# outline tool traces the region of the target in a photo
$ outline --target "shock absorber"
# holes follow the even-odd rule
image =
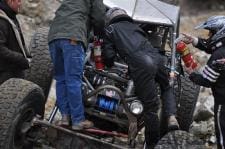
[[[127,96],[130,96],[134,94],[134,82],[131,80],[129,80],[127,84],[127,88],[125,92],[126,97]]]

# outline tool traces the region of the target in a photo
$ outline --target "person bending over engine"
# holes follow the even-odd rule
[[[156,81],[159,82],[162,89],[163,94],[163,98],[168,98],[168,102],[170,105],[166,111],[167,111],[169,118],[170,123],[169,124],[171,128],[173,127],[178,129],[179,126],[174,115],[176,112],[176,108],[175,99],[171,88],[169,85],[169,80],[164,70],[163,62],[163,58],[158,49],[153,47],[149,41],[148,41],[146,33],[136,24],[134,24],[132,19],[127,14],[125,10],[118,8],[112,8],[107,11],[105,19],[106,26],[105,29],[104,45],[102,53],[105,64],[109,67],[113,66],[115,57],[118,53],[121,58],[128,64],[129,70],[129,74],[135,85],[135,91],[144,106],[145,137],[146,142],[148,147],[152,147],[158,142],[159,138],[159,119],[157,114],[159,107],[159,101],[157,97],[157,92]]]

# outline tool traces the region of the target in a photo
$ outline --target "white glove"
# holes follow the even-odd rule
[[[30,64],[32,60],[32,58],[27,58],[27,60]]]
[[[26,58],[29,64],[29,68],[31,65],[32,58]]]
[[[194,47],[195,46],[198,44],[198,38],[187,34],[182,33],[183,37],[181,37],[181,39],[184,43],[188,44],[192,43]]]

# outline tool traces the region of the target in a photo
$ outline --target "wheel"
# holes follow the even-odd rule
[[[176,131],[172,131],[167,134],[162,138],[161,139],[157,144],[154,149],[205,149],[206,147],[203,142],[202,140],[198,139],[191,134],[187,132],[178,130]]]
[[[50,54],[48,48],[48,39],[47,41],[48,32],[49,28],[45,27],[38,29],[34,34],[31,40],[30,44],[30,48],[32,56],[31,66],[29,70],[27,71],[25,75],[25,79],[35,83],[40,86],[43,90],[46,97],[47,98],[50,88],[52,80],[53,72],[53,66],[51,61]]]
[[[19,149],[32,148],[30,142],[31,138],[29,138],[29,134],[32,134],[33,130],[37,130],[32,128],[30,123],[34,116],[38,114],[38,115],[43,116],[44,114],[44,105],[45,103],[44,98],[44,94],[41,88],[31,82],[21,79],[9,79],[0,86],[0,143],[0,149]]]
[[[193,116],[197,101],[200,89],[200,86],[197,85],[192,82],[191,82],[186,73],[185,72],[184,76],[180,76],[180,80],[178,82],[178,88],[175,88],[176,92],[175,92],[177,104],[177,117],[180,127],[181,131],[182,130],[188,131],[190,126],[193,121]]]

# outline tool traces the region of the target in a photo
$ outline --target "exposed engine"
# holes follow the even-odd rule
[[[137,97],[135,97],[134,90],[134,86],[132,81],[127,79],[121,76],[126,76],[125,71],[115,67],[109,70],[98,71],[91,66],[87,66],[85,70],[84,77],[84,84],[83,91],[87,93],[88,94],[84,94],[85,104],[86,111],[89,110],[92,112],[98,113],[100,115],[107,115],[111,117],[117,118],[122,118],[126,117],[126,111],[124,107],[123,103],[127,104],[129,111],[136,115],[138,115],[142,113],[143,109],[141,102],[137,100]]]
[[[126,64],[116,62],[114,66],[110,69],[106,68],[101,70],[96,68],[96,62],[92,62],[96,59],[91,59],[91,51],[89,55],[87,53],[86,62],[83,80],[83,90],[85,110],[87,114],[92,117],[96,117],[112,122],[116,124],[124,127],[128,127],[128,120],[132,117],[136,119],[141,115],[143,110],[143,106],[136,96],[134,92],[134,86],[133,81],[129,79],[128,72],[128,68]]]

